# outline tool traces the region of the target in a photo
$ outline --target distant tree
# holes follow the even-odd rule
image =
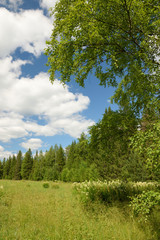
[[[15,180],[20,180],[21,178],[21,173],[22,159],[22,153],[23,152],[19,151],[16,158],[15,172],[14,177]]]
[[[0,179],[4,178],[3,177],[3,165],[1,161],[0,162]]]
[[[74,167],[77,156],[77,152],[76,141],[73,141],[67,148],[66,162],[66,166],[69,170],[70,169]]]
[[[53,167],[55,164],[55,150],[52,145],[49,150],[49,151],[46,152],[45,155],[46,166],[51,167]]]
[[[6,159],[4,157],[2,165],[3,167],[3,179],[5,179],[5,169]]]
[[[82,133],[78,139],[77,146],[76,144],[77,151],[76,151],[78,155],[78,162],[85,161],[86,163],[89,159],[88,160],[89,147],[87,135],[83,132]]]
[[[16,167],[16,158],[14,154],[11,158],[11,164],[9,174],[9,179],[14,179]]]
[[[38,181],[42,180],[44,179],[45,171],[45,159],[44,155],[42,151],[41,150],[38,155],[38,152],[39,151],[37,151],[33,161],[32,175],[32,179]]]
[[[11,161],[12,159],[10,155],[9,157],[5,162],[4,168],[3,171],[3,178],[7,179],[11,179],[10,173],[11,165]]]
[[[59,173],[62,171],[64,166],[65,166],[65,154],[63,149],[61,145],[60,145],[56,153],[56,166]]]
[[[120,178],[122,169],[125,163],[129,156],[129,149],[130,137],[137,131],[137,127],[138,123],[134,115],[131,110],[125,111],[120,110],[118,111],[113,111],[110,109],[106,109],[102,119],[96,124],[91,127],[89,131],[90,135],[90,150],[93,154],[94,158],[93,163],[97,164],[100,174],[101,178]]]
[[[24,179],[28,180],[30,176],[32,169],[33,163],[33,159],[31,149],[29,149],[25,154],[22,164],[21,174],[23,179]]]

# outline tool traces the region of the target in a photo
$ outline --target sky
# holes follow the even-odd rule
[[[53,17],[50,17],[49,8],[54,6],[56,0],[0,0],[0,27],[1,31],[0,36],[0,159],[7,158],[11,155],[16,154],[20,149],[24,154],[30,147],[33,153],[37,150],[45,151],[56,144],[61,145],[65,148],[80,136],[82,132],[87,133],[88,127],[93,125],[101,119],[106,108],[110,106],[114,110],[118,109],[116,105],[112,105],[109,100],[115,89],[110,87],[105,88],[99,85],[99,81],[91,74],[87,77],[85,88],[80,87],[74,82],[74,78],[64,87],[57,78],[53,85],[49,80],[48,69],[46,65],[48,57],[44,55],[44,50],[46,46],[46,40],[49,40],[53,27]]]

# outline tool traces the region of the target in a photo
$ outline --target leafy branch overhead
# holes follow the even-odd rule
[[[45,51],[48,56],[48,62],[51,82],[55,80],[56,71],[60,72],[62,82],[69,82],[73,74],[76,82],[83,87],[88,74],[93,71],[100,81],[100,85],[106,86],[106,84],[117,87],[120,77],[121,81],[114,95],[114,101],[118,102],[122,105],[127,102],[132,102],[132,106],[139,110],[152,101],[157,101],[157,96],[159,96],[160,83],[160,64],[159,60],[160,56],[160,38],[159,34],[160,30],[160,9],[159,0],[87,0],[59,0],[56,5],[55,9],[51,13],[54,17],[53,29],[50,41],[47,42],[47,47]]]

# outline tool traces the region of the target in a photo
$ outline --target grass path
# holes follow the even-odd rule
[[[4,196],[0,200],[0,240],[150,240],[155,239],[150,230],[149,226],[144,229],[139,228],[135,220],[123,214],[118,208],[114,207],[107,209],[101,205],[96,205],[95,210],[93,211],[85,211],[72,192],[72,185],[63,183],[51,183],[49,188],[45,189],[42,182],[18,181],[6,181],[0,180],[0,186],[3,186]]]

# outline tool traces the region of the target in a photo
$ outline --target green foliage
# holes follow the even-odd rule
[[[11,165],[11,155],[7,160],[3,162],[3,177],[4,179],[8,179],[11,177],[9,176]]]
[[[49,183],[43,183],[43,187],[45,188],[49,188],[50,184],[49,186]]]
[[[62,171],[65,164],[65,156],[64,151],[61,145],[60,146],[57,151],[56,154],[56,160],[55,164],[58,172],[60,173]]]
[[[38,152],[37,152],[35,157],[34,158],[32,169],[32,179],[38,181],[43,180],[45,172],[45,166],[44,161],[45,163],[45,158],[43,153],[41,150],[38,155]]]
[[[160,125],[159,123],[153,124],[149,125],[145,131],[137,131],[137,133],[132,137],[131,141],[131,145],[134,152],[139,155],[139,158],[144,162],[147,172],[148,179],[159,180],[160,172],[160,147],[159,149],[160,141]]]
[[[90,135],[90,142],[89,144],[91,153],[93,154],[94,161],[98,167],[98,170],[102,179],[106,179],[110,180],[124,177],[124,167],[126,167],[126,162],[128,165],[128,160],[130,152],[128,146],[130,141],[130,137],[136,132],[138,122],[133,113],[129,110],[122,111],[122,110],[117,111],[113,111],[109,108],[108,110],[106,109],[102,119],[96,124],[91,127],[89,131]]]
[[[3,166],[1,160],[0,162],[0,179],[4,178],[3,177]]]
[[[160,211],[160,192],[150,191],[143,191],[142,193],[135,196],[131,198],[131,202],[130,206],[132,207],[134,215],[139,216],[140,216],[140,221],[147,221],[153,210],[156,206],[159,206],[159,210],[156,211]]]
[[[27,179],[25,180],[29,179],[30,175],[32,171],[33,161],[31,149],[29,149],[25,154],[22,164],[21,174],[23,179]]]
[[[103,204],[97,203],[86,209],[77,201],[77,197],[72,194],[72,184],[65,183],[50,183],[50,188],[46,189],[42,187],[42,182],[28,181],[9,181],[1,180],[0,186],[3,185],[6,193],[0,201],[0,240],[7,240],[65,240],[110,240],[159,240],[159,235],[156,236],[157,231],[151,227],[150,223],[146,224],[142,229],[134,216],[132,219],[130,216],[130,210],[125,203],[124,205],[125,213],[122,209],[115,206],[107,208]],[[52,185],[57,184],[61,187],[58,189],[53,189]]]
[[[15,175],[16,167],[16,157],[13,155],[11,159],[11,162],[9,174],[9,179],[14,179]]]
[[[21,172],[22,158],[22,153],[20,150],[17,155],[15,167],[14,178],[16,180],[20,180],[21,178]]]
[[[50,41],[47,42],[46,56],[48,54],[48,62],[51,81],[54,81],[56,71],[60,72],[62,82],[69,82],[73,74],[75,78],[75,81],[84,87],[84,82],[90,72],[94,71],[95,75],[100,81],[100,85],[107,85],[117,86],[117,76],[122,79],[114,96],[114,100],[122,105],[131,103],[133,108],[137,110],[141,109],[151,102],[154,106],[158,106],[159,102],[158,96],[160,87],[159,60],[160,53],[159,48],[160,9],[159,0],[144,0],[146,1],[136,0],[133,1],[129,0],[92,0],[88,1],[82,0],[73,1],[59,0],[51,14],[54,18],[53,29]]]
[[[138,121],[132,111],[127,107],[114,112],[110,108],[105,111],[102,119],[96,124],[89,128],[89,137],[82,133],[81,136],[64,150],[60,144],[60,146],[56,145],[44,153],[41,151],[34,156],[33,159],[31,150],[28,150],[23,158],[20,150],[17,157],[13,156],[3,161],[3,178],[8,179],[21,179],[41,181],[41,180],[50,181],[61,180],[67,182],[76,182],[104,180],[113,180],[120,179],[126,181],[136,181],[159,180],[160,167],[159,154],[159,125],[155,122],[157,119],[157,115],[154,119],[154,122],[150,121],[154,118],[151,114],[151,120],[147,121],[142,120],[143,130],[137,130]]]
[[[117,180],[115,181],[111,181],[107,182],[107,181],[103,182],[99,181],[95,182],[95,181],[91,182],[75,183],[74,182],[73,187],[80,196],[81,201],[86,204],[87,204],[93,201],[99,201],[107,203],[112,203],[116,201],[123,202],[127,201],[128,202],[130,201],[130,197],[143,192],[144,191],[151,190],[155,191],[160,189],[160,185],[157,183],[136,182],[138,183],[131,182],[128,182],[128,183],[121,181]]]

